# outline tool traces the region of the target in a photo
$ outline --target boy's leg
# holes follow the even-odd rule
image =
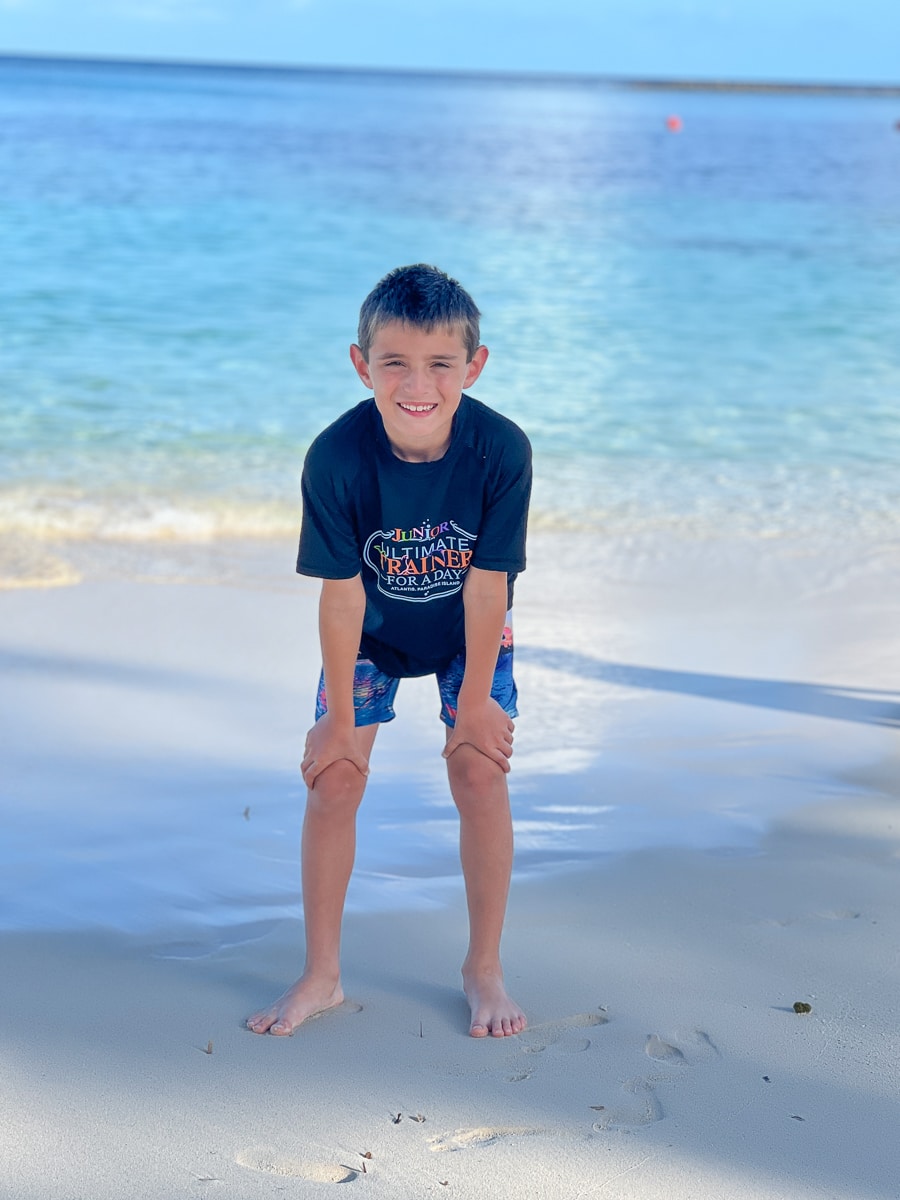
[[[513,836],[506,775],[499,766],[473,746],[465,744],[458,747],[448,759],[448,773],[452,795],[460,814],[460,854],[466,889],[470,931],[469,947],[462,969],[464,988],[471,1010],[470,1034],[475,1037],[493,1036],[500,1037],[518,1033],[526,1027],[526,1016],[505,990],[500,957],[500,946],[513,860]]]
[[[306,961],[302,976],[268,1008],[256,1013],[246,1021],[253,1032],[288,1035],[306,1019],[344,1001],[340,981],[340,934],[345,897],[354,859],[356,814],[365,788],[365,779],[353,763],[340,759],[324,770],[308,791],[301,850],[303,903],[306,938]],[[355,730],[361,755],[368,761],[379,725],[373,724]]]
[[[520,1033],[526,1026],[526,1016],[505,990],[500,959],[500,946],[513,860],[513,835],[506,772],[473,745],[463,743],[454,750],[447,761],[451,791],[460,815],[460,854],[466,889],[470,930],[469,948],[462,969],[465,992],[471,1007],[471,1036],[501,1036]],[[513,675],[512,628],[508,618],[493,678],[491,696],[512,719],[518,715],[516,686]],[[437,675],[442,702],[441,719],[446,723],[448,741],[457,716],[458,696],[465,669],[464,652]]]

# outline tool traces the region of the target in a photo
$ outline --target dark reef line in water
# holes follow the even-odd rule
[[[599,74],[553,72],[417,68],[244,62],[84,55],[48,55],[37,53],[0,53],[0,65],[18,65],[122,67],[193,71],[267,73],[325,76],[401,77],[451,80],[560,85],[571,84],[635,90],[662,91],[900,97],[900,83],[861,83],[813,81],[648,78]]]

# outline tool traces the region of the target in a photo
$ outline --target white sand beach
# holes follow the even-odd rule
[[[302,954],[296,859],[303,798],[296,767],[317,673],[314,584],[290,578],[291,546],[177,548],[141,572],[135,547],[113,567],[89,546],[66,551],[72,586],[0,591],[0,725],[4,732],[2,802],[7,844],[0,893],[0,1194],[13,1200],[161,1200],[177,1197],[323,1196],[340,1181],[373,1196],[564,1200],[894,1200],[900,1186],[898,1055],[900,1040],[900,547],[891,543],[824,554],[784,543],[626,543],[537,531],[516,599],[517,671],[522,701],[512,784],[519,850],[504,947],[508,984],[531,1022],[519,1038],[470,1040],[457,976],[466,936],[463,896],[452,869],[452,813],[440,797],[440,732],[426,681],[416,684],[374,756],[372,791],[360,815],[360,873],[345,924],[345,1004],[284,1039],[251,1035],[242,1020],[296,976]]]

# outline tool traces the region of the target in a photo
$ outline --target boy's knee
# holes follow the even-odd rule
[[[348,806],[356,807],[360,803],[366,784],[365,778],[354,764],[344,758],[329,765],[317,777],[313,788],[309,790],[307,805],[321,811],[342,809]]]
[[[457,747],[447,760],[451,786],[456,800],[469,795],[477,797],[492,796],[500,789],[505,797],[506,791],[506,774],[499,765],[472,745],[464,744]]]

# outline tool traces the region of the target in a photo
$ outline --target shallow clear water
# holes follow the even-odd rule
[[[597,84],[335,72],[242,70],[24,61],[0,60],[0,533],[147,538],[278,532],[296,526],[298,469],[310,437],[363,394],[346,358],[360,300],[382,273],[401,262],[435,261],[466,283],[484,311],[483,335],[493,355],[476,393],[518,420],[533,438],[537,459],[536,521],[552,524],[773,534],[857,529],[877,536],[900,529],[900,141],[891,97],[645,93]],[[664,117],[677,109],[684,132],[669,134]]]

